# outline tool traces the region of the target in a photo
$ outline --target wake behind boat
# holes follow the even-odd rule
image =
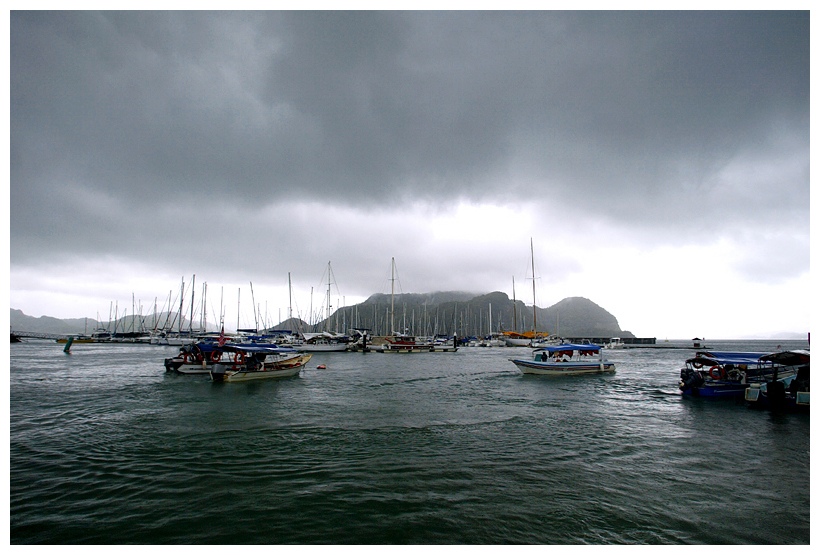
[[[601,346],[592,344],[562,344],[564,345],[549,346],[533,350],[533,359],[509,359],[525,374],[535,374],[556,376],[611,373],[615,373],[615,364],[603,358]]]

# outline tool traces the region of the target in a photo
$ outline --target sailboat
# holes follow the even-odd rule
[[[333,275],[330,261],[329,260],[327,270],[326,316],[324,323],[325,330],[318,332],[301,332],[302,340],[297,345],[299,350],[305,352],[343,352],[348,350],[350,338],[344,334],[327,330],[331,315],[331,286]]]
[[[384,338],[386,343],[374,347],[377,351],[385,353],[406,353],[429,352],[454,352],[459,350],[454,337],[451,345],[449,341],[445,342],[434,342],[417,340],[415,336],[408,334],[406,328],[404,333],[399,333],[395,331],[395,305],[394,301],[395,291],[395,275],[396,271],[395,258],[391,258],[391,294],[390,317],[391,335]]]
[[[545,337],[537,332],[537,312],[535,292],[536,292],[535,283],[534,252],[532,238],[531,239],[531,261],[533,276],[533,325],[532,330],[520,332],[516,331],[511,331],[503,332],[505,342],[507,346],[521,346],[534,347],[542,344],[541,342],[545,340]],[[514,276],[513,278],[513,292],[514,314],[516,309],[515,290]],[[517,326],[516,316],[514,316],[514,326]],[[550,338],[551,342],[555,339]]]
[[[550,337],[546,338],[537,334],[537,328],[535,298],[535,276],[533,246],[531,237],[531,249],[533,276],[533,328],[531,334],[531,346],[536,347],[539,341],[545,342],[542,346],[533,350],[532,359],[509,358],[524,374],[537,374],[558,376],[564,375],[615,373],[615,364],[603,358],[602,349],[599,345],[589,344],[547,344],[545,343],[561,342],[559,338]]]

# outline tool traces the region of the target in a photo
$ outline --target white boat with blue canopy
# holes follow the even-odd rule
[[[521,359],[513,358],[509,359],[525,374],[534,374],[558,376],[568,375],[615,373],[615,364],[603,358],[603,350],[601,346],[593,344],[563,344],[534,349],[531,359]]]

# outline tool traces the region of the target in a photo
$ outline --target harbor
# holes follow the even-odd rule
[[[53,341],[34,340],[12,345],[10,376],[10,531],[12,544],[99,544],[115,540],[124,544],[678,544],[807,544],[810,540],[810,415],[751,410],[744,402],[688,398],[678,392],[679,371],[687,353],[653,348],[611,350],[607,355],[617,367],[616,373],[562,378],[524,375],[506,358],[519,348],[463,348],[454,353],[395,355],[317,352],[297,376],[246,383],[213,383],[208,376],[167,373],[161,361],[178,351],[174,346],[76,344],[69,356]],[[805,348],[807,342],[719,341],[713,346],[726,351]],[[737,477],[754,474],[765,467],[767,488]],[[766,512],[766,526],[753,525],[747,517]]]

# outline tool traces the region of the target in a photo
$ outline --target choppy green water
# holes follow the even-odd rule
[[[207,377],[166,374],[161,361],[178,349],[138,345],[75,345],[67,356],[56,343],[36,341],[10,346],[10,543],[427,544],[575,544],[810,543],[809,416],[754,411],[734,402],[680,398],[676,389],[680,367],[691,350],[633,349],[608,353],[618,364],[615,375],[556,378],[521,375],[508,358],[529,350],[465,348],[456,353],[394,354],[333,353],[315,356],[298,377],[254,383],[212,384]],[[776,345],[752,342],[712,345],[727,350],[768,350]]]

